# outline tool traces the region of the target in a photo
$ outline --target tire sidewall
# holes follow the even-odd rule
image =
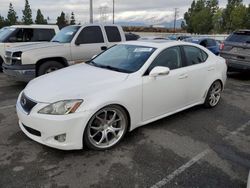
[[[39,76],[46,74],[46,69],[47,71],[50,67],[54,67],[58,68],[58,70],[65,67],[64,66],[62,63],[61,63],[57,61],[48,61],[46,62],[45,62],[39,66],[37,74]]]
[[[124,137],[126,134],[128,129],[129,119],[128,121],[128,116],[125,110],[121,107],[117,105],[110,105],[108,106],[107,106],[99,110],[91,117],[86,126],[84,131],[83,138],[83,146],[86,146],[87,148],[95,150],[100,151],[108,150],[118,145]],[[112,146],[111,146],[107,148],[99,148],[95,146],[90,142],[88,134],[88,127],[90,126],[90,122],[91,122],[97,113],[106,108],[114,108],[122,112],[124,116],[126,124],[125,126],[126,126],[123,134],[117,143]]]

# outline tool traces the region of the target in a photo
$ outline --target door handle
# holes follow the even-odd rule
[[[215,70],[215,67],[210,67],[209,66],[208,71],[212,71]]]
[[[102,46],[101,49],[102,50],[104,51],[107,50],[107,46]]]
[[[184,79],[188,78],[188,74],[183,74],[179,76],[179,79]]]

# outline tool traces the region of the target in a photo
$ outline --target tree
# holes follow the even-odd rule
[[[65,13],[62,11],[60,16],[58,17],[57,18],[57,23],[56,23],[60,29],[66,26],[67,25],[67,21],[65,17]]]
[[[223,18],[223,22],[224,30],[226,30],[228,32],[232,32],[234,30],[233,25],[233,17],[232,13],[236,11],[234,9],[240,6],[240,5],[244,5],[242,4],[242,0],[228,0],[228,3],[224,11],[222,16]],[[234,14],[236,14],[235,12]]]
[[[37,12],[35,23],[38,24],[47,24],[47,20],[45,19],[44,18],[43,14],[42,14],[40,9],[38,9]]]
[[[4,16],[3,18],[0,14],[0,29],[5,26],[5,21]]]
[[[32,11],[29,4],[28,0],[25,0],[25,6],[23,12],[22,10],[23,14],[23,19],[22,19],[24,24],[32,24],[33,23],[32,16]]]
[[[70,25],[75,25],[76,24],[75,20],[75,16],[73,11],[71,14],[70,23]]]
[[[12,4],[11,2],[9,5],[9,10],[7,16],[7,20],[6,20],[8,23],[8,25],[13,25],[17,23],[17,17],[18,19],[17,14],[18,13],[16,13]]]

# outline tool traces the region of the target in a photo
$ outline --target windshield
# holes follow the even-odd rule
[[[156,49],[151,47],[140,46],[132,45],[118,45],[113,47],[101,54],[91,61],[88,63],[91,64],[91,65],[116,71],[121,72],[128,73],[132,73],[137,71],[140,69],[153,53]]]
[[[53,39],[50,41],[54,42],[65,43],[70,43],[73,38],[78,30],[79,30],[80,26],[69,26],[64,28],[59,32],[59,33],[55,35]]]
[[[250,43],[250,31],[243,31],[241,32],[236,32],[229,36],[226,40],[226,41],[235,42],[246,43]]]
[[[0,32],[0,42],[4,42],[6,39],[7,38],[12,34],[10,33],[13,33],[16,29],[17,28],[5,27],[1,29]]]

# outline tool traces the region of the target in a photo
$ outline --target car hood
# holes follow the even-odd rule
[[[33,80],[28,84],[24,90],[25,95],[31,99],[43,103],[50,103],[62,100],[73,99],[84,99],[86,96],[94,94],[96,92],[102,91],[110,89],[125,80],[128,76],[128,74],[113,71],[96,67],[86,64],[81,64],[79,65],[74,65],[70,67],[62,69],[46,75],[40,77]]]
[[[40,42],[42,43],[38,43],[30,44],[22,45],[14,47],[7,48],[6,51],[16,52],[19,51],[25,52],[27,51],[39,49],[44,48],[56,47],[62,45],[64,45],[59,43],[53,42]]]

